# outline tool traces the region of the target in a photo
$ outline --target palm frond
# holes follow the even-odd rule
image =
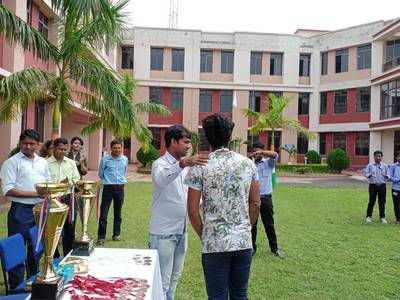
[[[245,117],[247,117],[251,119],[256,120],[260,117],[260,113],[255,111],[256,110],[250,109],[242,109],[241,111]]]
[[[135,103],[134,105],[134,109],[139,113],[153,113],[162,116],[167,116],[171,115],[171,113],[169,109],[165,106],[164,105],[151,102],[145,102],[141,103]]]
[[[50,43],[43,35],[24,21],[17,16],[12,12],[4,5],[0,5],[0,33],[2,33],[10,44],[20,43],[24,50],[30,48],[34,54],[39,56],[43,59],[46,60],[50,59],[57,62],[57,48]]]
[[[55,79],[54,75],[51,74],[39,69],[27,69],[12,74],[8,77],[1,80],[0,83],[0,102],[3,106],[0,116],[0,120],[3,121],[14,119],[24,109],[30,104],[33,103],[48,100],[51,96],[51,88]]]

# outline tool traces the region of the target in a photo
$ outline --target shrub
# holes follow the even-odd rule
[[[339,148],[334,148],[330,153],[327,158],[327,162],[328,166],[339,173],[350,166],[350,162],[348,154],[343,150]]]
[[[333,173],[333,170],[326,165],[324,164],[289,164],[280,163],[276,164],[276,169],[279,173],[279,171],[283,172],[304,173]]]
[[[147,152],[144,152],[143,148],[142,147],[137,151],[136,156],[139,162],[144,166],[148,166],[152,164],[155,160],[159,158],[159,153],[155,147],[151,145],[150,146]]]
[[[314,150],[311,150],[306,153],[305,157],[307,157],[307,164],[321,164],[321,157],[318,152]]]

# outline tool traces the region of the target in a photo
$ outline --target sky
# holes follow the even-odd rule
[[[400,17],[400,0],[307,0],[178,0],[178,29],[195,29],[206,31],[226,32],[245,31],[293,34],[298,28],[324,30],[335,30],[380,20],[388,20]],[[130,13],[131,24],[135,26],[154,27],[169,27],[169,12],[170,0],[131,0],[127,9]]]

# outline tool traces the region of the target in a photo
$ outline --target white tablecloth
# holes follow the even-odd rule
[[[158,300],[163,299],[163,293],[160,268],[157,250],[137,249],[105,248],[96,248],[94,252],[88,257],[83,256],[80,258],[88,259],[89,270],[89,274],[100,279],[110,279],[125,278],[129,277],[145,279],[147,280],[150,287],[147,291],[145,300],[146,299]],[[152,265],[139,265],[135,264],[133,258],[136,255],[147,256],[151,257]],[[67,291],[62,298],[64,300],[70,299],[70,295]]]

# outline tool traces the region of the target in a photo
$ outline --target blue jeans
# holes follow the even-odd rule
[[[247,249],[238,251],[215,253],[202,253],[202,262],[206,285],[207,292],[209,300],[227,300],[229,294],[229,299],[234,300],[248,300],[247,290],[252,258],[252,249]]]
[[[160,235],[149,234],[149,249],[157,249],[159,257],[164,296],[165,299],[170,300],[174,299],[177,284],[183,270],[185,256],[187,248],[187,233],[182,234]]]

